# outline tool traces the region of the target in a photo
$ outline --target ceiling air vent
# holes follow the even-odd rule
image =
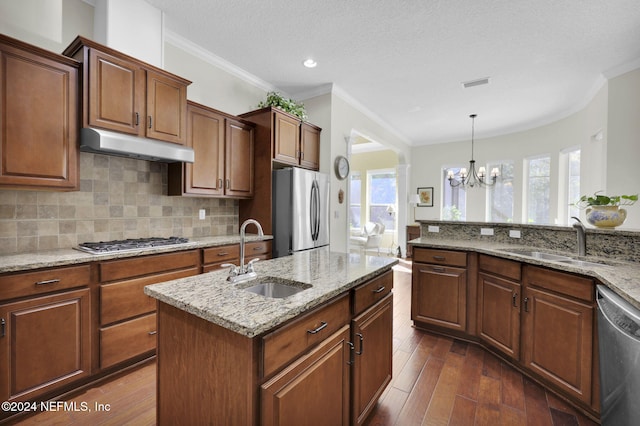
[[[488,84],[489,82],[489,77],[485,77],[487,78],[483,78],[464,82],[462,82],[462,84],[464,88],[468,88],[476,86]]]

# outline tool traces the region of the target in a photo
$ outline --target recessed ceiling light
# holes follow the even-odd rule
[[[308,68],[313,68],[317,66],[317,62],[314,60],[310,58],[308,59],[306,59],[303,63],[304,66]]]

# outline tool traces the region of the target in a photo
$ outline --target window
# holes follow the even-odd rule
[[[500,174],[496,182],[492,187],[488,187],[488,203],[487,220],[490,222],[513,222],[514,206],[513,190],[514,166],[514,162],[502,162],[498,163],[489,163],[486,170],[493,170],[493,168],[498,168]]]
[[[361,193],[362,186],[361,177],[359,172],[353,172],[350,177],[350,227],[355,229],[359,229],[362,225],[361,214],[361,201],[362,191]]]
[[[525,169],[527,174],[526,201],[527,205],[526,212],[526,223],[547,224],[551,223],[550,216],[550,176],[551,160],[549,156],[544,156],[525,159]]]
[[[466,195],[465,188],[462,186],[452,187],[448,179],[448,171],[451,170],[454,174],[454,176],[459,176],[459,174],[461,167],[446,167],[442,169],[443,206],[441,214],[442,220],[457,221],[462,221],[466,220]]]
[[[567,196],[565,201],[568,207],[567,218],[566,216],[567,223],[571,223],[570,219],[572,216],[579,217],[579,209],[573,205],[580,197],[580,158],[581,152],[579,148],[563,153],[562,157],[566,168],[566,191]]]
[[[395,230],[396,210],[396,171],[392,169],[386,169],[382,170],[372,170],[367,172],[368,178],[369,210],[369,221],[375,222],[379,222],[385,225],[386,230]]]

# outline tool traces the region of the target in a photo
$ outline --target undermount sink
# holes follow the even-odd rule
[[[552,261],[582,267],[600,267],[607,266],[606,264],[578,259],[568,256],[544,252],[525,249],[502,249],[502,251],[520,255],[537,259]]]
[[[311,287],[313,285],[286,280],[279,278],[263,277],[243,284],[242,289],[262,296],[273,298],[285,298],[303,291]]]

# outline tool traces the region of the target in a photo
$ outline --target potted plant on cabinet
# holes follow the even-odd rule
[[[633,205],[638,199],[638,194],[632,195],[620,195],[608,196],[596,192],[591,196],[583,195],[574,205],[585,210],[587,222],[599,228],[614,228],[621,225],[626,218],[627,212],[624,208],[619,208],[622,206]]]
[[[304,104],[301,103],[288,98],[283,97],[280,93],[276,92],[268,92],[266,99],[258,104],[258,108],[262,108],[270,106],[275,107],[287,112],[296,116],[301,120],[306,120],[307,116]]]

